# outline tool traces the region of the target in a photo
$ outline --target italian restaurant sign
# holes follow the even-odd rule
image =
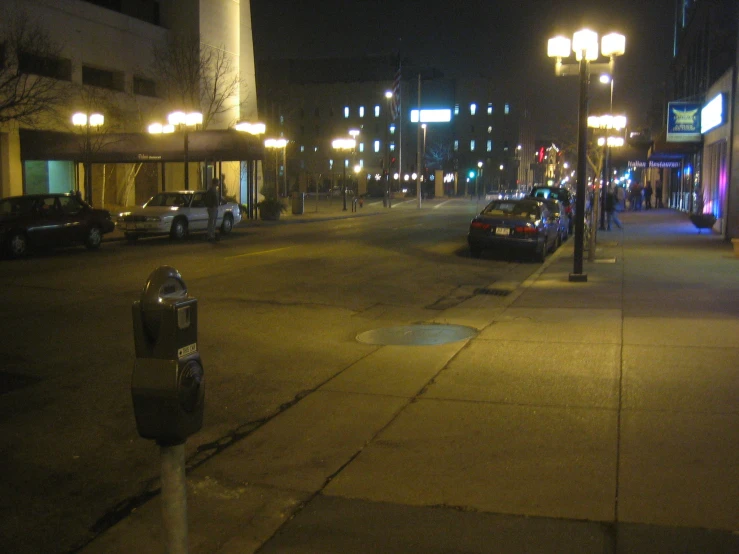
[[[668,102],[667,127],[667,131],[666,138],[667,142],[701,142],[701,119],[700,115],[702,107],[700,103],[692,102]]]
[[[628,167],[638,169],[648,168],[663,169],[678,169],[682,166],[682,161],[666,160],[650,160],[646,161],[640,160],[632,161],[628,161]]]

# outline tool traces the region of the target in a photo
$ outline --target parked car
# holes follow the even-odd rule
[[[548,252],[554,250],[558,242],[559,231],[552,215],[544,203],[536,199],[528,197],[523,199],[495,200],[491,202],[471,221],[468,236],[469,251],[473,257],[479,257],[484,249],[512,249],[533,254],[536,260],[543,262]]]
[[[162,192],[155,195],[142,206],[119,214],[117,224],[127,239],[133,241],[142,236],[168,235],[177,241],[186,238],[189,233],[207,231],[208,213],[205,203],[205,191],[177,191],[175,192]],[[230,233],[234,225],[240,222],[242,217],[240,207],[237,203],[222,199],[218,211],[216,225],[224,235]]]
[[[552,217],[556,220],[559,231],[559,244],[567,240],[569,236],[569,218],[563,205],[560,201],[555,200],[551,198],[541,200],[548,208]]]
[[[534,186],[529,195],[536,198],[551,198],[557,200],[562,203],[569,221],[569,225],[568,234],[572,235],[574,231],[575,203],[574,195],[567,189],[562,187],[544,186]]]
[[[23,257],[32,248],[65,246],[75,244],[83,244],[89,249],[97,249],[100,245],[104,234],[114,230],[115,225],[108,211],[93,208],[82,200],[77,194],[41,194],[10,197],[0,200],[0,243],[5,251],[12,257]]]

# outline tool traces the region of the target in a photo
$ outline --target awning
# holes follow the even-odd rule
[[[666,133],[664,130],[655,140],[648,153],[648,158],[650,161],[655,160],[669,160],[682,159],[698,152],[702,146],[701,142],[696,143],[684,142],[666,142]]]
[[[92,163],[182,162],[184,160],[185,132],[180,132],[159,135],[138,133],[100,134],[93,132],[90,136],[90,150],[88,160]],[[187,136],[189,161],[248,161],[264,159],[264,144],[258,136],[233,130],[219,130],[215,131],[188,131]],[[85,134],[69,133],[50,131],[41,131],[20,129],[21,160],[57,160],[82,161],[85,157]]]

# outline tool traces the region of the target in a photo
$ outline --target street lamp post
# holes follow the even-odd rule
[[[478,168],[478,172],[477,177],[478,183],[481,178],[482,178],[483,174],[483,162],[479,160],[477,164]],[[480,197],[480,193],[479,186],[476,186],[478,200]],[[484,184],[483,182],[483,186],[484,188]]]
[[[574,32],[572,40],[561,36],[548,39],[548,56],[556,58],[555,71],[556,76],[572,74],[568,70],[573,64],[563,64],[562,59],[567,58],[574,52],[579,65],[578,71],[580,87],[579,95],[577,188],[574,256],[573,272],[568,276],[571,282],[587,282],[587,274],[583,274],[584,229],[586,182],[588,88],[590,71],[597,65],[606,65],[612,71],[615,56],[623,55],[625,48],[625,39],[623,35],[611,33],[602,37],[601,46],[602,55],[610,58],[609,64],[591,64],[599,58],[598,34],[587,29]]]
[[[342,139],[336,139],[332,141],[332,147],[336,150],[345,152],[354,149],[356,146],[356,140],[352,138],[348,139],[344,138]],[[343,169],[342,187],[343,207],[343,211],[347,211],[346,200],[346,169],[347,161],[345,157],[342,163]]]
[[[190,127],[195,128],[199,125],[202,125],[203,119],[202,113],[196,112],[185,113],[180,111],[169,113],[167,120],[169,124],[163,125],[159,123],[154,123],[148,126],[149,133],[157,134],[168,133],[172,133],[176,130],[184,130],[184,182],[185,190],[189,190],[189,137],[188,133]]]
[[[254,219],[255,215],[255,206],[257,202],[256,185],[257,181],[256,170],[257,166],[256,162],[250,162],[251,171],[247,173],[247,186],[246,195],[248,199],[246,203],[247,207],[247,214],[249,219]],[[263,135],[266,131],[266,124],[259,122],[255,123],[247,122],[240,122],[233,126],[235,130],[248,133],[256,136]]]
[[[285,190],[285,194],[287,197],[287,187],[286,164],[286,147],[289,141],[283,137],[278,139],[265,139],[264,144],[266,148],[275,150],[275,198],[279,198],[279,163],[278,159],[279,153],[279,149],[282,149],[283,157],[283,164],[285,172],[284,186]]]
[[[610,105],[609,114],[613,114],[613,96],[614,80],[612,76],[608,74],[602,74],[599,79],[602,84],[610,84]],[[605,190],[608,190],[610,178],[609,172],[610,156],[610,147],[606,144],[604,170],[604,182]],[[605,212],[606,194],[602,194],[601,199],[601,203],[600,230],[605,230],[606,217]]]
[[[393,92],[389,90],[385,92],[386,104],[385,140],[385,156],[384,160],[385,174],[385,206],[391,208],[390,173],[391,170],[389,162],[389,134],[390,118],[391,114],[390,111],[391,100],[393,96]]]
[[[92,190],[91,167],[91,127],[98,129],[104,124],[104,115],[97,113],[88,114],[79,112],[72,115],[72,123],[78,127],[84,127],[85,131],[85,136],[83,157],[84,177],[84,188],[86,201],[92,205]]]

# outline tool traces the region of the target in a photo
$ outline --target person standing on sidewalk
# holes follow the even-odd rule
[[[643,191],[644,201],[645,210],[650,210],[652,207],[652,199],[653,191],[652,187],[651,182],[648,181]]]
[[[655,208],[663,208],[663,202],[662,198],[663,192],[662,182],[658,179],[655,183]]]
[[[620,229],[622,229],[622,225],[618,217],[616,210],[616,202],[617,204],[616,194],[612,188],[609,188],[606,197],[605,207],[606,211],[607,221],[607,230],[611,231],[611,221]]]
[[[216,233],[216,224],[218,211],[220,200],[219,187],[220,183],[218,179],[214,178],[206,192],[205,199],[205,203],[208,213],[208,220],[207,235],[208,241],[214,241],[218,240]]]

